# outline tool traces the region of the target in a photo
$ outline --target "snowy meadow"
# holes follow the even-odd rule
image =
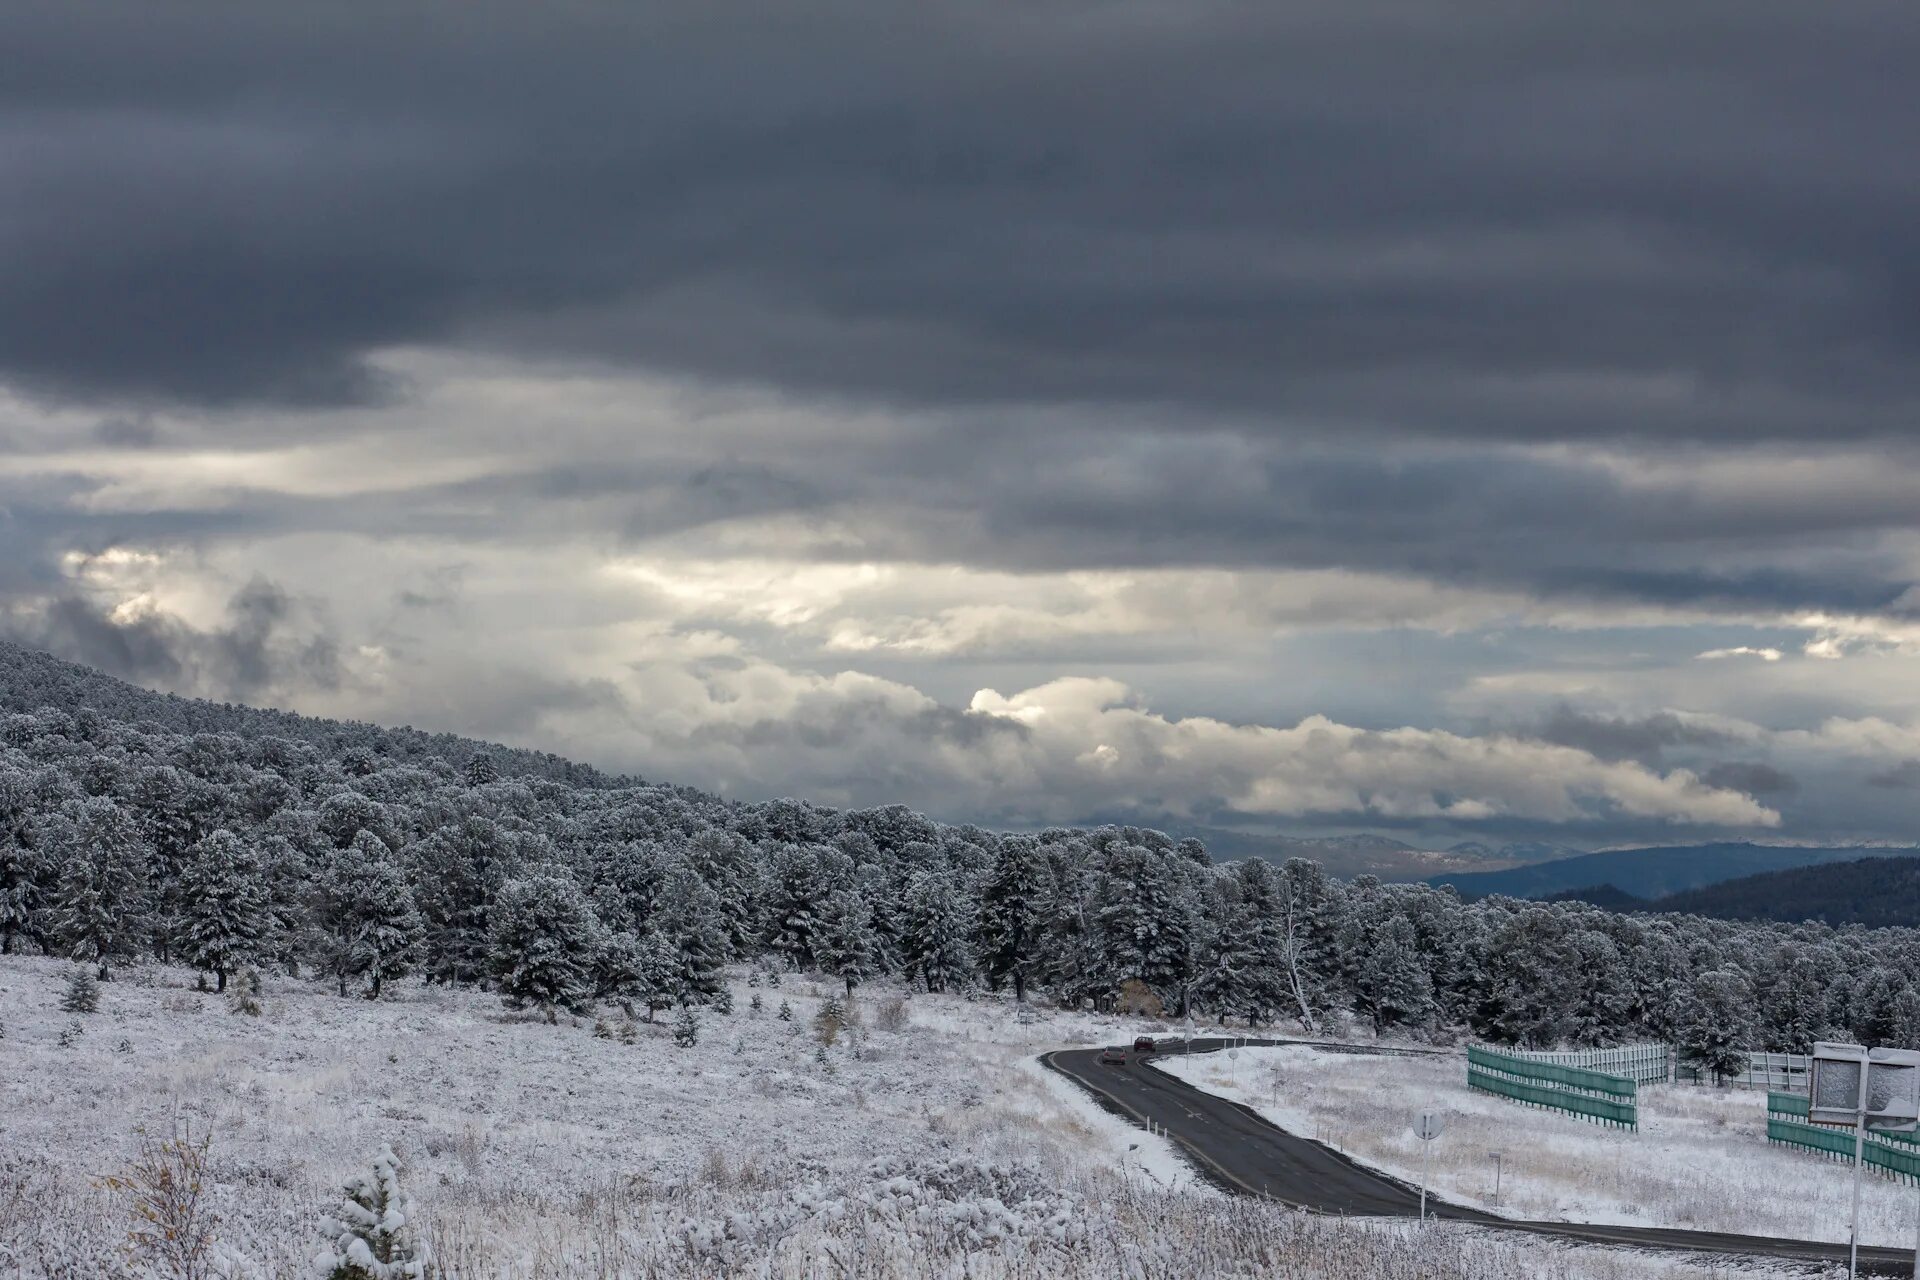
[[[611,1026],[510,1012],[484,992],[398,983],[380,1001],[336,998],[323,984],[269,978],[257,1017],[234,1012],[230,999],[196,989],[191,971],[148,965],[105,985],[97,1012],[71,1015],[58,1008],[71,966],[17,955],[0,961],[0,1276],[118,1278],[177,1275],[288,1279],[306,1274],[322,1213],[339,1202],[339,1186],[391,1142],[437,1276],[536,1280],[561,1277],[1124,1276],[1679,1278],[1729,1274],[1715,1264],[1506,1239],[1476,1231],[1318,1219],[1213,1193],[1152,1138],[1111,1118],[1033,1060],[1040,1049],[1123,1038],[1141,1025],[1099,1015],[1016,1008],[1008,1001],[864,991],[830,1045],[815,1020],[834,987],[734,973],[732,1012],[703,1011],[694,1045],[677,1044],[668,1023]],[[130,1249],[132,1197],[110,1183],[136,1164],[144,1139],[181,1134],[206,1145],[202,1270],[166,1270]]]

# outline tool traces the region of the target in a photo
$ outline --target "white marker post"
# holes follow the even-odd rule
[[[1445,1123],[1439,1113],[1428,1111],[1420,1113],[1412,1131],[1423,1143],[1422,1177],[1420,1195],[1419,1218],[1424,1221],[1426,1213],[1427,1191],[1430,1167],[1430,1154],[1433,1142],[1444,1131]]]
[[[1501,1186],[1503,1166],[1503,1152],[1493,1151],[1488,1153],[1495,1164],[1496,1172],[1496,1179],[1493,1202],[1496,1209],[1500,1206],[1501,1198]]]

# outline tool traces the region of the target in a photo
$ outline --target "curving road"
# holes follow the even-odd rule
[[[1059,1050],[1041,1056],[1043,1064],[1083,1086],[1107,1109],[1144,1126],[1151,1122],[1184,1152],[1202,1175],[1229,1192],[1266,1197],[1310,1212],[1365,1216],[1416,1216],[1419,1189],[1362,1166],[1341,1153],[1278,1128],[1244,1106],[1203,1091],[1133,1060],[1124,1066],[1101,1064],[1098,1049]],[[1845,1263],[1846,1247],[1838,1244],[1692,1230],[1516,1220],[1449,1203],[1428,1194],[1429,1213],[1442,1218],[1596,1244],[1712,1254],[1757,1256],[1809,1263]],[[1904,1249],[1861,1248],[1861,1270],[1871,1275],[1914,1276],[1913,1255]],[[1226,1046],[1224,1039],[1196,1039],[1194,1052],[1211,1052]],[[1298,1043],[1285,1041],[1247,1041],[1255,1045]]]

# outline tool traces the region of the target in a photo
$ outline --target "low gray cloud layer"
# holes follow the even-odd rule
[[[1091,814],[1637,837],[1670,826],[1896,839],[1920,675],[1920,360],[1920,106],[1904,86],[1920,44],[1920,9],[1890,2],[1819,8],[1768,0],[1612,9],[1507,4],[1075,5],[550,6],[106,5],[28,1],[0,15],[0,605],[10,634],[169,687],[534,739],[611,765],[759,794],[786,790],[1041,821]],[[1167,766],[1181,743],[1212,771]]]

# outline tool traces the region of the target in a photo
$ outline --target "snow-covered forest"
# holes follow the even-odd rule
[[[261,971],[323,977],[340,997],[376,996],[396,977],[473,986],[548,1015],[618,1007],[645,1018],[726,999],[722,967],[746,959],[825,975],[852,989],[883,975],[933,993],[987,987],[1025,1000],[1232,1023],[1314,1025],[1331,1012],[1351,1013],[1378,1026],[1539,1046],[1668,1037],[1716,1069],[1746,1048],[1797,1050],[1830,1033],[1874,1043],[1920,1043],[1920,933],[1618,915],[1573,902],[1461,901],[1447,890],[1331,879],[1310,861],[1214,863],[1200,842],[1123,826],[1003,833],[933,821],[898,805],[842,812],[792,800],[737,804],[688,788],[610,777],[554,757],[440,736],[153,695],[37,654],[6,648],[0,663],[0,949],[84,960],[104,977],[145,958],[198,967],[216,988]]]

